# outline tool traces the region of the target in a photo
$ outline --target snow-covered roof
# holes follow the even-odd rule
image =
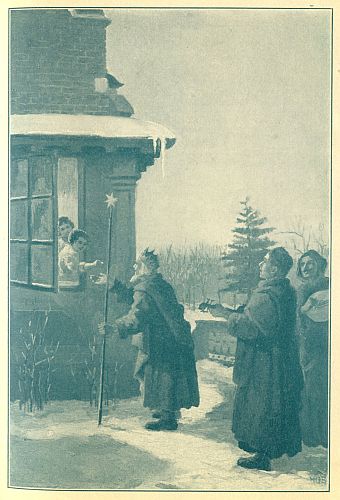
[[[175,136],[170,130],[163,126],[154,122],[144,121],[135,118],[116,116],[90,115],[48,114],[29,114],[27,115],[12,115],[10,119],[10,131],[11,135],[37,135],[80,136],[89,136],[105,138],[132,138],[151,139],[155,142],[159,139],[169,149],[175,142]]]

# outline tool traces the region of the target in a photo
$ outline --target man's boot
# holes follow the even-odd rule
[[[169,430],[176,430],[178,427],[178,425],[175,411],[162,410],[161,412],[157,413],[157,417],[154,417],[155,414],[151,415],[155,418],[159,417],[159,420],[148,422],[145,426],[146,429],[154,431]]]
[[[271,470],[271,465],[270,460],[266,454],[262,453],[256,453],[253,457],[247,458],[239,458],[237,462],[237,465],[241,466],[241,467],[249,469],[253,469],[269,471]]]

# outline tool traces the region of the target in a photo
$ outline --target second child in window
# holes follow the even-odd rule
[[[69,233],[68,244],[59,252],[59,285],[62,287],[73,287],[79,285],[80,273],[85,272],[103,264],[103,262],[96,260],[92,262],[80,262],[80,255],[85,248],[88,241],[88,235],[84,230],[74,229]]]

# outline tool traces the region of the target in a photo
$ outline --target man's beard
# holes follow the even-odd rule
[[[140,272],[140,271],[136,273],[131,277],[130,282],[133,286],[135,285],[144,279],[155,274],[155,273],[150,270],[146,269],[145,270],[144,272]]]
[[[135,285],[141,281],[145,275],[145,274],[136,273],[131,277],[130,282],[133,285]]]

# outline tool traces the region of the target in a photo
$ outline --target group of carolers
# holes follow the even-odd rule
[[[287,276],[293,265],[293,259],[283,247],[276,247],[269,251],[259,266],[260,280],[245,306],[233,311],[217,303],[211,310],[212,315],[225,318],[226,331],[237,339],[233,379],[236,385],[232,423],[232,430],[240,448],[251,455],[237,459],[238,466],[250,469],[271,470],[271,460],[285,455],[293,456],[302,450],[302,442],[308,446],[328,446],[328,298],[329,280],[325,275],[327,260],[314,250],[309,250],[300,257],[297,263],[297,277],[301,285],[295,291]],[[151,431],[173,431],[177,429],[180,409],[200,405],[199,390],[190,324],[184,319],[184,308],[177,300],[173,287],[159,274],[159,260],[155,253],[146,249],[140,254],[134,266],[134,273],[127,287],[116,280],[110,288],[118,299],[129,304],[129,311],[112,325],[102,323],[97,326],[101,335],[118,335],[122,338],[133,336],[132,343],[138,347],[135,375],[139,381],[144,406],[151,410],[153,419],[144,426]],[[99,260],[92,263],[80,262],[79,255],[86,245],[87,237],[85,232],[73,228],[70,219],[59,218],[59,270],[64,280],[74,280],[79,273],[100,265]],[[106,284],[107,276],[101,274],[94,280],[98,284]]]

